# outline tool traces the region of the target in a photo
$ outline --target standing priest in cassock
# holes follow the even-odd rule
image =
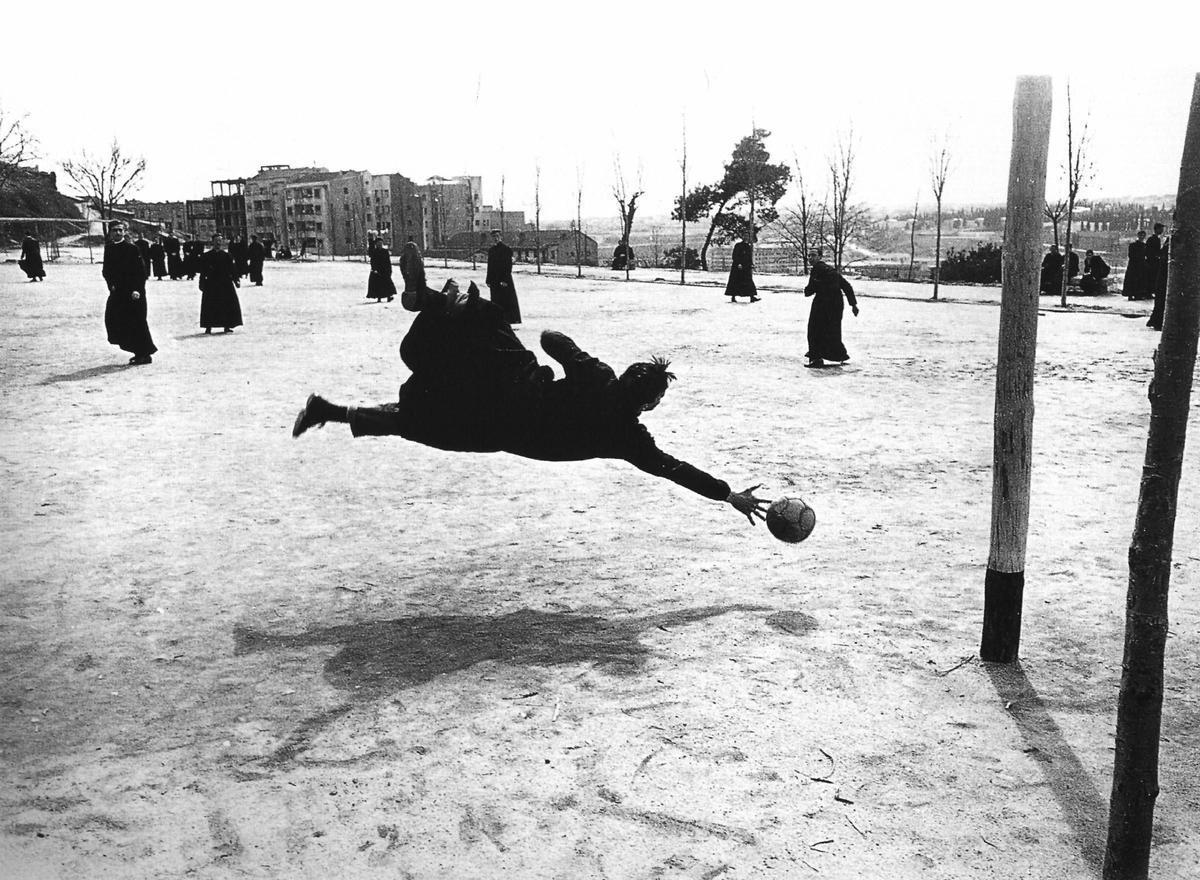
[[[263,280],[263,267],[267,252],[256,234],[251,236],[251,241],[247,249],[247,257],[250,281],[256,286],[262,286]]]
[[[488,252],[487,274],[485,281],[489,289],[492,302],[499,306],[503,313],[505,320],[511,325],[521,324],[521,318],[519,306],[512,275],[513,259],[513,250],[503,242],[500,230],[493,229],[491,233],[493,243]]]
[[[157,351],[148,328],[145,290],[146,274],[137,246],[125,238],[126,229],[123,223],[115,222],[109,228],[110,238],[104,249],[102,275],[108,287],[109,294],[105,310],[105,325],[109,342],[132,354],[129,364],[139,365],[152,363],[151,355]]]
[[[213,326],[222,326],[225,333],[232,333],[234,327],[242,325],[242,315],[236,289],[240,284],[240,277],[236,273],[233,257],[226,251],[224,238],[218,233],[212,237],[212,249],[200,256],[199,275],[199,287],[202,293],[200,323],[205,329],[205,334],[210,334]]]

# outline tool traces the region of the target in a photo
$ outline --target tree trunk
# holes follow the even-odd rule
[[[914,208],[910,232],[910,262],[908,274],[908,281],[913,281],[913,275],[915,259],[915,235],[919,202],[914,203]]]
[[[1158,756],[1161,722],[1165,645],[1168,632],[1168,598],[1175,517],[1200,326],[1200,96],[1200,78],[1195,77],[1175,211],[1175,229],[1171,239],[1169,281],[1162,335],[1149,394],[1151,416],[1133,537],[1129,552],[1129,576],[1123,665],[1117,715],[1115,760],[1103,880],[1139,880],[1148,876],[1155,800],[1158,793]]]
[[[1013,110],[1013,135],[1007,203],[994,422],[993,481],[990,550],[985,582],[985,601],[980,656],[985,661],[1014,662],[1019,650],[1032,452],[1033,394],[1038,308],[1042,206],[1044,202],[1052,102],[1051,78],[1022,76],[1017,79]]]
[[[937,201],[936,212],[935,259],[933,301],[938,299],[940,276],[940,256],[941,222],[942,217],[941,206],[941,200],[940,195]]]

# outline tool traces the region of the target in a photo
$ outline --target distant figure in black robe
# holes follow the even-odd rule
[[[348,423],[353,436],[399,436],[444,450],[479,452],[503,451],[541,461],[576,461],[600,458],[625,460],[646,473],[669,480],[709,499],[727,502],[752,522],[763,517],[767,502],[752,495],[756,487],[733,493],[729,484],[659,450],[639,416],[659,405],[672,379],[664,359],[630,365],[620,377],[607,365],[583,351],[567,336],[549,330],[542,335],[542,348],[564,367],[565,377],[554,382],[551,369],[537,365],[536,356],[521,345],[494,302],[483,301],[474,290],[462,298],[450,281],[445,293],[425,294],[401,347],[402,357],[413,373],[401,388],[398,402],[377,407],[343,407],[312,394],[293,425],[294,438],[327,422]]]
[[[199,270],[200,258],[204,252],[203,243],[198,240],[194,239],[184,243],[183,247],[184,253],[184,269],[189,281],[194,279]]]
[[[165,259],[165,248],[160,240],[156,240],[149,248],[152,268],[152,272],[156,279],[160,281],[167,273],[167,269]]]
[[[1067,272],[1068,279],[1076,278],[1079,274],[1080,268],[1080,263],[1078,255],[1073,249],[1069,249],[1066,256]]]
[[[742,296],[748,297],[752,303],[759,300],[753,276],[753,248],[751,243],[755,237],[750,235],[749,240],[739,239],[732,252],[731,265],[725,295],[729,297],[731,302],[736,302],[737,297]]]
[[[140,232],[134,243],[144,266],[145,278],[149,279],[151,272],[151,264],[150,244]]]
[[[104,248],[102,275],[107,285],[109,293],[105,310],[105,323],[108,341],[133,355],[128,363],[137,365],[152,363],[151,355],[157,351],[148,328],[145,289],[146,277],[144,267],[136,245],[125,239],[125,226],[117,221],[109,226],[110,237]]]
[[[199,286],[202,293],[200,323],[208,335],[214,326],[223,327],[226,333],[232,333],[234,327],[242,325],[242,315],[236,289],[241,283],[235,272],[232,256],[224,250],[225,244],[223,236],[217,234],[212,237],[212,249],[204,253],[200,259]]]
[[[248,248],[242,236],[235,234],[228,247],[228,253],[232,259],[235,276],[239,281],[248,274]]]
[[[1138,300],[1146,298],[1149,291],[1146,258],[1146,234],[1144,230],[1138,230],[1135,240],[1128,245],[1128,259],[1121,293],[1130,300]]]
[[[1044,257],[1041,265],[1040,290],[1041,294],[1054,294],[1061,292],[1064,257],[1060,252],[1057,245],[1052,245],[1049,252]]]
[[[178,280],[184,276],[184,266],[180,255],[181,243],[179,239],[172,234],[168,234],[163,241],[163,245],[166,256],[168,273],[171,280]]]
[[[1163,224],[1157,222],[1154,226],[1154,233],[1147,242],[1147,274],[1150,279],[1150,287],[1154,300],[1154,305],[1146,326],[1156,330],[1161,330],[1165,311],[1165,303],[1169,262],[1169,239],[1164,239],[1160,236],[1164,230]],[[1151,242],[1156,243],[1153,248]]]
[[[256,286],[262,286],[263,280],[263,267],[267,254],[267,250],[259,240],[257,235],[252,235],[250,243],[247,248],[247,261],[250,281]]]
[[[842,340],[843,294],[850,305],[854,316],[858,317],[859,311],[852,286],[839,273],[821,259],[820,254],[814,254],[811,261],[811,273],[804,291],[805,295],[814,297],[809,316],[807,332],[808,348],[806,356],[810,361],[804,366],[817,368],[827,366],[826,361],[841,363],[850,359]]]
[[[503,242],[500,230],[493,229],[491,233],[493,243],[488,252],[487,272],[485,282],[489,289],[492,302],[499,306],[507,322],[511,325],[521,324],[521,314],[513,280],[513,250]]]
[[[1096,254],[1090,249],[1085,253],[1084,268],[1084,273],[1081,277],[1080,282],[1081,291],[1085,294],[1092,295],[1107,293],[1107,284],[1105,280],[1111,272],[1110,268],[1102,256]]]
[[[21,252],[18,261],[18,265],[26,274],[30,282],[36,282],[45,278],[44,267],[40,247],[40,241],[32,235],[26,235],[23,240]]]
[[[367,297],[378,301],[385,299],[391,303],[396,293],[396,289],[392,277],[393,269],[390,258],[390,250],[380,241],[376,241],[370,252],[370,264],[371,268],[368,283]]]

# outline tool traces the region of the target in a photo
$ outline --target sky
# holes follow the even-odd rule
[[[771,158],[800,168],[818,199],[824,194],[828,160],[840,144],[852,146],[857,162],[852,199],[896,211],[931,207],[930,158],[944,142],[952,159],[944,197],[950,205],[1002,204],[1006,194],[1014,85],[1020,75],[1051,75],[1055,96],[1048,196],[1065,190],[1067,85],[1077,133],[1086,122],[1092,172],[1081,198],[1174,194],[1189,105],[1200,59],[1200,3],[1083,4],[935,2],[843,3],[810,8],[798,2],[744,4],[611,1],[593,5],[522,1],[440,4],[324,2],[107,5],[66,0],[37,13],[37,39],[0,37],[0,112],[19,117],[39,142],[39,166],[56,171],[63,160],[105,151],[113,139],[148,164],[137,198],[154,201],[207,197],[212,179],[251,176],[265,163],[402,173],[419,183],[431,176],[481,175],[485,203],[506,206],[532,217],[538,192],[543,221],[617,214],[613,191],[619,165],[627,190],[642,190],[641,214],[666,216],[684,183],[681,161],[686,142],[688,187],[718,180],[736,142],[757,127],[768,130]]]

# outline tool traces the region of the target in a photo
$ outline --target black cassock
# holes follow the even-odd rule
[[[1039,287],[1042,293],[1053,294],[1061,291],[1064,256],[1060,253],[1049,252],[1045,255],[1041,264],[1040,281]]]
[[[841,362],[848,360],[849,356],[842,340],[843,293],[851,306],[856,306],[856,299],[851,285],[834,269],[822,261],[813,263],[811,274],[804,293],[814,297],[810,311],[807,331],[808,343],[807,358]]]
[[[184,273],[184,267],[180,255],[181,243],[179,239],[173,236],[168,236],[163,243],[167,261],[168,273],[172,280],[176,280],[182,277]]]
[[[217,327],[230,328],[243,325],[240,303],[236,290],[233,259],[229,253],[212,248],[200,257],[199,276],[199,287],[202,293],[200,316],[200,325],[206,328]]]
[[[390,252],[387,247],[381,244],[377,244],[370,254],[370,263],[371,269],[368,282],[367,298],[379,300],[393,298],[396,294],[396,288],[391,276],[393,269],[390,259]]]
[[[150,255],[153,275],[160,280],[167,273],[165,262],[165,249],[161,243],[156,242],[150,246]]]
[[[148,328],[144,267],[137,247],[130,242],[107,243],[104,251],[102,275],[109,288],[109,294],[105,310],[105,325],[109,342],[137,356],[151,355],[157,351]],[[136,300],[132,295],[135,291],[140,295]]]
[[[487,273],[485,281],[489,289],[492,302],[499,306],[506,321],[510,324],[521,324],[521,316],[512,273],[513,261],[513,250],[501,241],[489,247],[488,254]]]
[[[266,256],[266,249],[260,242],[252,241],[248,247],[247,251],[249,275],[251,282],[257,285],[261,285],[263,281],[263,267]]]
[[[229,243],[228,252],[232,259],[233,267],[236,277],[240,279],[248,274],[248,249],[245,242],[239,240]]]
[[[748,242],[740,241],[734,247],[731,259],[731,267],[726,289],[725,295],[731,298],[742,296],[757,298],[756,286],[753,279],[753,252],[752,247]]]
[[[46,277],[40,250],[40,241],[32,236],[26,236],[23,242],[18,264],[30,280]]]
[[[139,237],[134,243],[144,267],[144,277],[149,279],[151,272],[151,262],[150,245],[148,241],[143,238]]]
[[[1136,240],[1128,245],[1128,259],[1121,293],[1129,299],[1143,299],[1150,293],[1147,275],[1146,248],[1145,242]]]

